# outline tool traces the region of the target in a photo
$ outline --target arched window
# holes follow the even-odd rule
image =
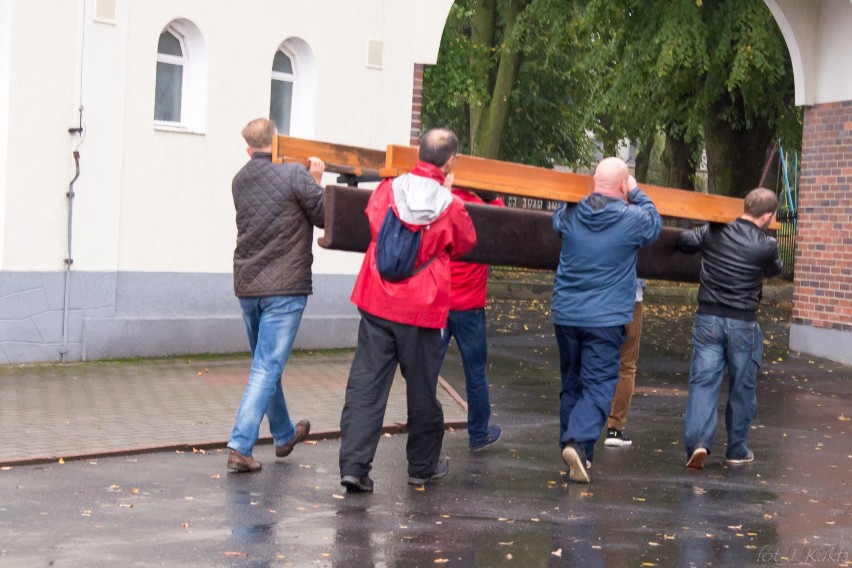
[[[316,64],[313,52],[305,41],[299,38],[291,37],[284,41],[275,52],[272,62],[270,104],[270,119],[274,121],[280,133],[306,138],[313,138],[317,92]]]
[[[157,57],[155,107],[155,120],[167,122],[180,123],[184,75],[184,69],[186,64],[185,51],[182,38],[169,28],[161,33],[158,44]]]
[[[276,125],[280,134],[289,134],[290,130],[293,102],[294,84],[296,80],[292,57],[279,48],[274,57],[272,71],[270,109],[270,118]]]
[[[164,28],[159,37],[157,50],[154,113],[155,124],[162,129],[203,132],[206,112],[207,53],[204,39],[199,29],[191,21],[181,19],[173,21]]]

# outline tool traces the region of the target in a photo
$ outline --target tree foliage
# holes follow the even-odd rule
[[[574,65],[583,46],[576,42],[575,21],[578,11],[574,3],[567,0],[457,0],[451,10],[443,37],[437,66],[427,68],[424,74],[424,123],[429,126],[446,125],[458,133],[465,151],[474,155],[539,165],[565,164],[591,160],[593,147],[585,133],[589,119],[588,84],[574,72]]]
[[[629,139],[639,143],[638,170],[644,170],[654,140],[662,132],[665,142],[661,183],[678,187],[692,187],[692,177],[705,149],[711,192],[741,195],[758,183],[768,148],[775,137],[783,137],[788,148],[800,146],[801,113],[794,105],[792,72],[787,46],[763,0],[671,0],[651,3],[640,0],[457,0],[449,13],[437,65],[426,69],[424,80],[424,124],[449,126],[459,133],[465,153],[538,165],[591,163],[595,151],[588,134],[593,134],[610,155],[619,140]]]
[[[757,184],[768,148],[775,136],[781,136],[794,146],[800,145],[801,114],[795,107],[792,71],[786,44],[772,16],[762,0],[678,0],[652,4],[635,0],[589,0],[584,25],[588,40],[599,44],[585,62],[591,72],[596,73],[601,113],[611,116],[614,132],[639,141],[656,128],[667,136],[667,156],[688,156],[691,169],[697,164],[702,149],[706,147],[710,190],[727,195],[743,194]]]

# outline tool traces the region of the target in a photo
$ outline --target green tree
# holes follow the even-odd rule
[[[636,0],[588,0],[583,29],[589,42],[595,45],[583,63],[589,75],[595,77],[597,113],[610,116],[612,133],[640,141],[650,141],[653,132],[660,129],[666,136],[664,159],[667,186],[682,187],[692,185],[691,177],[702,149],[706,149],[709,191],[725,195],[742,195],[757,184],[773,138],[783,136],[789,145],[799,147],[801,134],[801,113],[793,104],[793,79],[788,50],[772,16],[761,0],[675,0],[663,3],[649,3]]]
[[[586,133],[590,122],[589,85],[574,72],[574,63],[586,46],[577,42],[575,19],[579,13],[575,3],[568,0],[458,0],[451,9],[442,39],[438,65],[425,69],[423,120],[427,126],[446,125],[458,133],[465,152],[478,156],[541,165],[590,162],[594,149]]]

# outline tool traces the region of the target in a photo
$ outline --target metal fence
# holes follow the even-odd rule
[[[796,233],[796,214],[787,209],[777,211],[776,219],[781,223],[781,228],[777,232],[776,236],[783,265],[782,278],[789,281],[793,280],[795,265]]]

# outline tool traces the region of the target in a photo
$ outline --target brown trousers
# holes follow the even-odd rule
[[[611,410],[608,422],[608,428],[623,430],[626,424],[628,411],[632,400],[634,389],[642,325],[643,307],[642,302],[635,302],[633,321],[625,326],[626,332],[626,338],[621,350],[620,359],[619,379],[611,405]]]

